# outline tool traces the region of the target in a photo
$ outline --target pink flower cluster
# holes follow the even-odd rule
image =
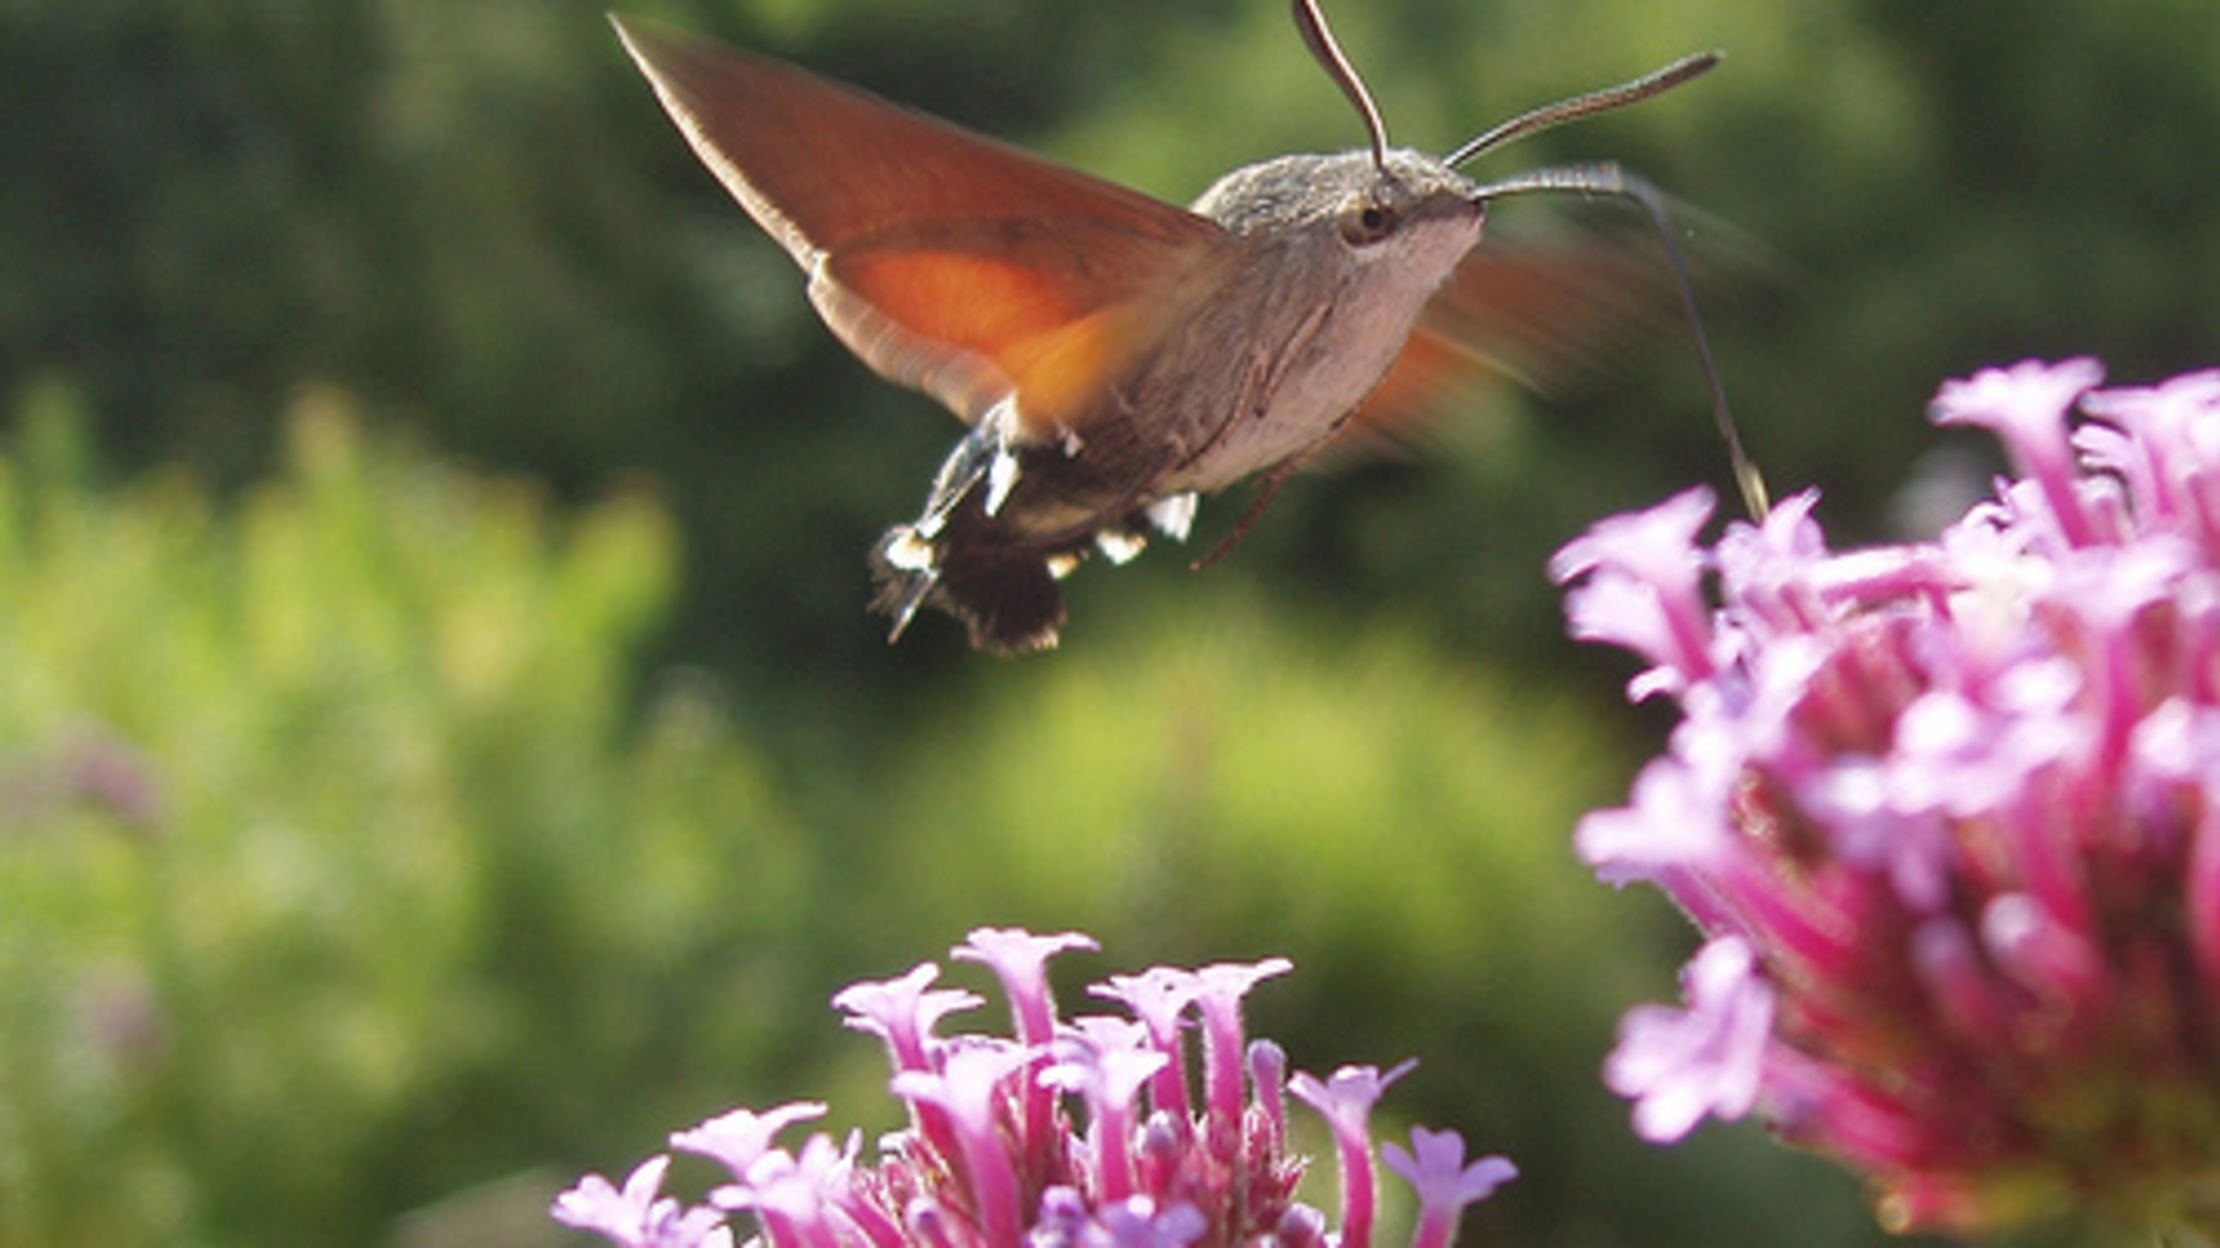
[[[2184,376],[2151,388],[2099,389],[2100,368],[2087,360],[1988,371],[1941,388],[1935,420],[1986,428],[2001,440],[2016,473],[1934,542],[1829,552],[1805,493],[1704,549],[1695,540],[1713,505],[1700,491],[1598,525],[1556,557],[1574,635],[1630,648],[1648,662],[1629,694],[1673,697],[1684,713],[1667,750],[1638,776],[1628,807],[1592,813],[1577,831],[1580,851],[1608,882],[1646,881],[1668,891],[1708,938],[1682,975],[1686,1006],[1636,1008],[1605,1071],[1647,1138],[1670,1142],[1708,1115],[1731,1119],[1755,1109],[1786,1138],[1836,1156],[1872,1177],[1888,1227],[1984,1230],[2064,1208],[2209,1231],[2220,1211],[2220,371]]]
[[[796,1152],[775,1145],[780,1132],[826,1113],[824,1104],[796,1103],[759,1113],[741,1108],[671,1136],[674,1148],[714,1159],[731,1179],[693,1207],[661,1192],[669,1155],[651,1157],[618,1186],[591,1174],[556,1199],[554,1218],[628,1248],[730,1248],[729,1214],[746,1213],[769,1248],[1176,1248],[1271,1244],[1283,1248],[1370,1248],[1376,1200],[1368,1115],[1384,1089],[1409,1068],[1345,1067],[1326,1079],[1286,1074],[1285,1055],[1269,1041],[1245,1042],[1240,1003],[1255,983],[1291,969],[1286,959],[1111,977],[1091,990],[1130,1013],[1058,1020],[1044,968],[1054,953],[1095,947],[1085,936],[980,928],[953,955],[989,966],[1010,999],[1015,1037],[934,1034],[942,1018],[983,1004],[969,991],[933,988],[939,969],[928,963],[897,979],[854,985],[833,998],[850,1026],[881,1038],[895,1070],[889,1087],[909,1108],[908,1126],[881,1141],[875,1163],[862,1162],[860,1138],[812,1134]],[[1466,1164],[1460,1136],[1416,1129],[1409,1151],[1387,1144],[1386,1163],[1414,1185],[1422,1202],[1413,1248],[1448,1248],[1461,1210],[1516,1174],[1500,1156]],[[1334,1137],[1342,1181],[1340,1230],[1293,1196],[1305,1163],[1287,1150],[1285,1093],[1319,1111]],[[1191,1016],[1200,1024],[1202,1065],[1199,1106],[1190,1095],[1186,1034]]]

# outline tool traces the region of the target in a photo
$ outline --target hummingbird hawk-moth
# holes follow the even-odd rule
[[[1612,163],[1563,166],[1476,184],[1456,168],[1517,136],[1660,94],[1713,68],[1717,53],[1691,55],[1643,77],[1527,112],[1438,157],[1388,145],[1378,110],[1312,0],[1292,0],[1300,35],[1362,117],[1369,146],[1342,154],[1286,156],[1234,170],[1185,209],[1029,154],[781,62],[613,18],[622,41],[699,158],[806,273],[809,299],[835,335],[875,372],[940,400],[969,427],[938,469],[918,517],[889,529],[871,554],[877,597],[897,639],[923,605],[962,619],[975,646],[1004,653],[1052,646],[1066,614],[1057,581],[1092,550],[1123,563],[1153,532],[1184,539],[1200,496],[1261,473],[1265,489],[1227,543],[1237,539],[1288,473],[1347,424],[1386,377],[1455,354],[1455,343],[1426,323],[1429,306],[1466,280],[1491,200],[1548,191],[1618,195],[1644,205],[1658,225],[1691,315],[1686,273],[1656,190]],[[1719,417],[1733,438],[1700,325],[1695,328]]]

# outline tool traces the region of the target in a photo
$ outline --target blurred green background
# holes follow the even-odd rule
[[[1298,479],[1236,556],[1198,576],[1176,552],[1077,574],[1063,650],[1014,663],[973,656],[939,616],[892,649],[865,608],[867,543],[916,507],[955,423],[855,366],[812,319],[791,266],[698,169],[590,4],[556,0],[0,0],[0,1107],[0,1245],[547,1244],[546,1198],[583,1168],[615,1171],[726,1106],[832,1095],[840,1121],[885,1122],[875,1047],[838,1029],[823,1002],[850,979],[898,973],[985,922],[1088,929],[1108,952],[1064,963],[1067,998],[1105,971],[1287,953],[1299,972],[1260,991],[1253,1020],[1307,1068],[1421,1057],[1389,1108],[1516,1156],[1525,1177],[1475,1214],[1467,1243],[1588,1245],[1878,1241],[1854,1180],[1741,1126],[1665,1151],[1638,1145],[1594,1074],[1624,1005],[1666,996],[1687,935],[1657,901],[1592,884],[1567,846],[1579,811],[1615,801],[1663,724],[1618,704],[1627,662],[1565,643],[1542,562],[1589,520],[1725,474],[1684,338],[1669,335],[1546,401],[1504,388],[1471,395],[1421,454]],[[1777,490],[1819,484],[1838,540],[1884,535],[1983,469],[1920,420],[1942,377],[2035,354],[2098,353],[2130,380],[2213,362],[2220,319],[2220,226],[2209,169],[2220,142],[2220,7],[2203,0],[1796,0],[1401,0],[1332,7],[1400,142],[1441,150],[1509,113],[1718,45],[1728,66],[1671,98],[1530,141],[1489,169],[1613,155],[1694,203],[1709,306],[1731,392]],[[793,59],[1176,201],[1243,161],[1357,142],[1348,108],[1305,57],[1278,0],[662,0],[640,12]],[[1517,203],[1499,224],[1546,234],[1565,213]],[[1239,514],[1239,495],[1205,507],[1201,543]]]

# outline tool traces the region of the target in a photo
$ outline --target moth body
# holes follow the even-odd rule
[[[1427,302],[1479,238],[1484,215],[1468,180],[1421,153],[1397,150],[1379,170],[1366,152],[1281,157],[1228,173],[1194,203],[1193,211],[1227,230],[1230,242],[1215,266],[1172,274],[1151,296],[1153,336],[1137,342],[1086,403],[1065,413],[1070,427],[1037,428],[1023,419],[1022,400],[990,412],[945,460],[918,521],[892,528],[880,544],[881,607],[903,621],[922,603],[943,607],[972,624],[975,640],[991,648],[1025,648],[1051,639],[1062,610],[1053,582],[1091,547],[1122,563],[1140,552],[1151,530],[1184,539],[1193,497],[1297,461],[1333,436],[1397,360]],[[1166,515],[1150,510],[1180,498]]]

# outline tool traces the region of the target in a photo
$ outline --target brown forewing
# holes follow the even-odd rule
[[[1066,422],[1115,366],[1155,333],[1151,297],[1230,242],[1220,226],[1185,210],[1026,153],[783,63],[618,20],[619,35],[693,148],[730,192],[809,274],[811,300],[840,339],[883,376],[931,393],[969,423],[1013,392],[1027,428],[1043,434]]]

